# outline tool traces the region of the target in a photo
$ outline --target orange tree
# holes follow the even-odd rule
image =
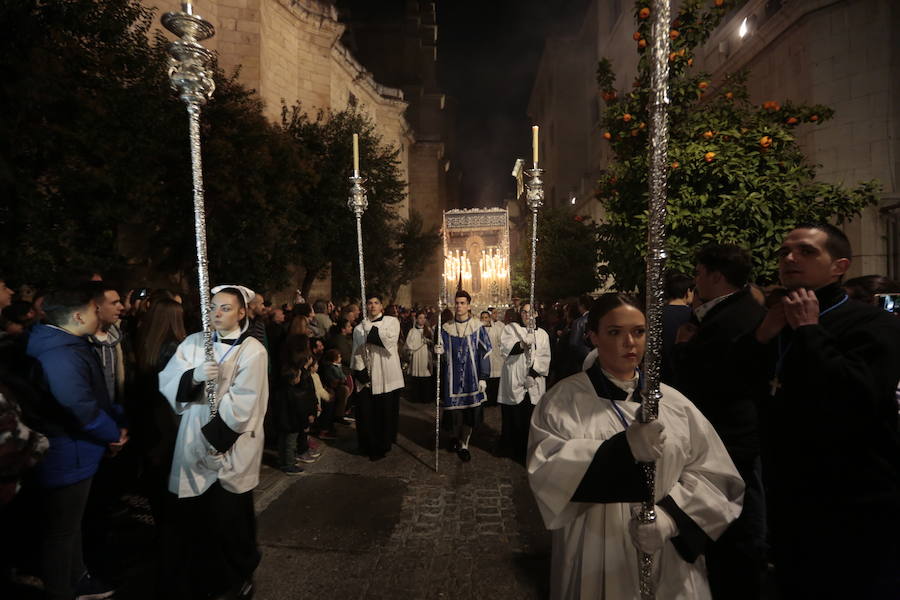
[[[735,0],[686,0],[671,24],[669,64],[669,154],[667,220],[668,269],[691,273],[694,250],[710,243],[735,243],[751,250],[754,259],[753,277],[764,284],[775,280],[774,251],[794,224],[803,221],[848,220],[858,215],[865,206],[875,202],[876,182],[864,182],[852,190],[816,180],[816,166],[807,162],[795,139],[796,128],[819,125],[834,115],[830,107],[769,100],[758,106],[749,102],[745,72],[728,75],[713,96],[709,74],[693,70],[694,51],[707,40]],[[597,79],[606,106],[602,119],[602,135],[610,145],[614,156],[598,183],[597,196],[607,216],[600,226],[601,279],[622,291],[643,287],[647,224],[649,162],[648,158],[652,59],[650,50],[651,0],[637,0],[634,7],[637,29],[633,36],[640,56],[637,76],[629,90],[617,90],[611,64],[605,59],[598,64]]]

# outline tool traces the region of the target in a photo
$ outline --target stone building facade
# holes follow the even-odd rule
[[[403,18],[398,22],[406,36],[407,47],[400,49],[423,72],[431,74],[431,78],[418,88],[404,83],[404,78],[396,78],[393,85],[372,72],[374,68],[386,76],[391,70],[385,60],[395,49],[362,45],[357,49],[365,54],[350,51],[342,40],[349,29],[334,2],[317,0],[200,0],[194,3],[194,12],[209,20],[216,29],[216,35],[203,45],[217,53],[220,64],[228,74],[239,68],[239,79],[246,87],[256,90],[264,104],[266,117],[274,121],[280,120],[282,104],[292,105],[298,101],[310,116],[322,109],[340,111],[352,105],[370,117],[383,141],[399,149],[400,174],[409,184],[409,200],[398,207],[398,216],[408,219],[410,206],[426,216],[426,224],[435,220],[433,212],[442,211],[447,202],[446,186],[442,183],[448,169],[439,127],[432,125],[431,113],[444,107],[433,77],[434,67],[425,59],[430,55],[433,64],[436,50],[436,28],[433,2],[405,2]],[[437,294],[412,293],[419,285],[402,286],[395,301],[407,305]],[[145,4],[157,8],[160,13],[180,9],[180,2],[173,0],[145,0]],[[330,279],[316,281],[311,297],[330,296]]]
[[[455,104],[441,89],[437,79],[438,28],[434,2],[414,0],[338,0],[338,8],[347,28],[342,43],[363,60],[378,81],[401,90],[409,106],[406,114],[416,138],[409,149],[409,209],[422,217],[424,229],[441,228],[444,210],[458,207],[458,183],[463,176],[449,157],[455,150]],[[411,297],[414,303],[434,304],[440,288],[443,258],[442,249],[438,245],[423,274],[411,283]]]
[[[749,68],[748,89],[752,103],[788,99],[804,103],[829,105],[836,111],[833,119],[821,125],[798,129],[798,141],[811,163],[822,165],[817,174],[824,181],[854,186],[857,182],[876,178],[884,187],[878,204],[844,227],[853,245],[855,254],[850,276],[877,273],[900,279],[900,181],[900,101],[900,4],[892,0],[748,0],[731,12],[695,58],[695,68],[712,73],[713,90],[728,72]],[[555,202],[571,201],[583,211],[601,219],[599,204],[592,200],[594,179],[609,159],[609,148],[600,136],[598,121],[602,105],[593,75],[599,58],[610,58],[620,86],[635,76],[638,58],[631,35],[634,30],[633,3],[629,0],[590,0],[576,27],[571,27],[568,34],[548,40],[532,92],[529,111],[535,122],[550,130],[543,153],[548,183],[556,188]],[[567,138],[555,132],[569,132]],[[744,22],[745,35],[739,35]]]

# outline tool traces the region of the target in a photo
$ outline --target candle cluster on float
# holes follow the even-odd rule
[[[460,274],[464,290],[471,283],[472,275],[472,266],[466,250],[461,251],[456,250],[451,252],[449,256],[445,258],[444,273],[449,285],[460,281]]]

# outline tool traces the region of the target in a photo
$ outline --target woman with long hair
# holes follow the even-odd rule
[[[184,322],[184,311],[181,304],[171,299],[160,299],[145,315],[138,327],[135,349],[137,370],[133,388],[138,396],[133,406],[132,442],[141,454],[144,468],[143,481],[156,525],[162,527],[165,517],[165,496],[178,427],[178,418],[158,389],[158,374],[166,365],[186,336]]]
[[[626,294],[603,294],[588,313],[587,330],[598,356],[586,369],[557,383],[541,400],[533,412],[527,472],[545,524],[552,532],[551,598],[605,598],[609,600],[632,600],[639,597],[639,552],[653,554],[657,597],[669,600],[702,600],[710,598],[703,552],[709,542],[718,538],[742,510],[744,484],[715,430],[698,409],[676,390],[662,383],[657,421],[640,422],[642,374],[639,368],[646,348],[646,319],[639,305]],[[641,463],[656,462],[654,523],[639,523],[634,512],[648,494]]]

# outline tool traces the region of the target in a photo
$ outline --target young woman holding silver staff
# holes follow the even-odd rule
[[[640,423],[642,374],[639,368],[646,348],[646,319],[640,306],[627,295],[607,294],[597,299],[588,316],[589,336],[597,351],[597,358],[587,369],[556,384],[534,409],[529,442],[528,476],[546,526],[553,531],[551,598],[605,598],[609,600],[632,600],[639,597],[639,552],[653,555],[655,585],[659,598],[691,600],[710,598],[703,553],[705,543],[718,537],[741,512],[744,485],[716,432],[702,414],[676,389],[663,385],[658,420]],[[635,514],[648,492],[640,462],[656,462],[655,497],[657,518],[653,523],[641,524]]]

